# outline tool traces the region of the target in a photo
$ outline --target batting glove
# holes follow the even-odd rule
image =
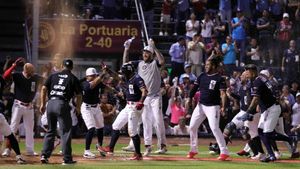
[[[20,57],[16,59],[14,63],[17,65],[19,65],[24,62],[24,59],[21,57]]]
[[[142,102],[138,102],[136,105],[136,109],[139,110],[141,110],[144,106],[144,105]]]

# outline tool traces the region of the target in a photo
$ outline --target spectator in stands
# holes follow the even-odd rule
[[[164,123],[165,129],[165,133],[167,136],[175,134],[174,133],[174,129],[169,125],[170,121],[168,116],[164,116]]]
[[[235,42],[239,49],[240,58],[239,59],[239,64],[242,68],[244,66],[245,58],[246,40],[246,34],[245,25],[246,20],[244,16],[242,11],[240,10],[238,10],[236,14],[236,17],[232,19],[231,23],[232,29],[233,27],[232,34],[232,38],[234,42]],[[243,2],[244,4],[244,1]]]
[[[294,82],[292,82],[290,90],[290,92],[296,99],[296,95],[299,91],[299,82],[298,84],[295,80]]]
[[[205,45],[206,44],[207,44],[211,42],[212,33],[213,33],[214,24],[210,17],[209,13],[205,13],[204,18],[201,22],[201,36],[203,37]]]
[[[222,52],[224,55],[223,61],[225,70],[225,74],[229,76],[231,76],[233,72],[233,71],[236,67],[236,58],[237,60],[236,54],[238,50],[236,44],[234,43],[232,43],[232,38],[231,36],[227,36],[226,39],[226,43],[222,44]]]
[[[192,8],[192,12],[196,15],[196,19],[199,20],[201,20],[203,17],[205,12],[206,4],[207,0],[190,0],[190,3]]]
[[[179,84],[183,84],[184,81],[183,80],[184,76],[187,75],[188,75],[189,79],[192,83],[197,79],[197,77],[193,72],[192,74],[191,68],[191,64],[187,63],[186,63],[184,67],[185,71],[185,73],[180,75],[179,82]]]
[[[220,44],[218,42],[216,37],[214,36],[212,36],[211,41],[210,43],[206,44],[206,55],[205,60],[210,56],[213,54],[216,55],[222,55]]]
[[[160,29],[159,36],[168,36],[168,29],[169,29],[168,27],[170,23],[171,12],[172,8],[172,1],[170,0],[164,0],[163,4],[162,5],[162,9],[160,21]]]
[[[256,0],[256,13],[258,17],[262,15],[263,11],[267,10],[265,11],[269,10],[269,6],[270,8],[269,4],[269,0]]]
[[[262,13],[262,17],[258,19],[256,26],[258,30],[259,36],[259,40],[261,49],[262,59],[264,64],[266,63],[267,55],[269,56],[269,64],[272,65],[273,63],[273,26],[269,18],[269,14],[267,10],[264,10]]]
[[[186,21],[186,25],[185,23],[186,29],[186,37],[187,41],[191,41],[194,35],[198,33],[196,32],[198,32],[200,27],[200,23],[199,20],[196,20],[196,16],[193,12],[190,16],[190,19]]]
[[[221,21],[223,23],[230,23],[230,22],[232,18],[231,0],[220,0],[219,6]],[[231,30],[230,27],[229,30]]]
[[[104,19],[114,19],[115,17],[116,7],[115,9],[116,5],[116,0],[102,0],[103,11],[103,15]]]
[[[278,41],[278,45],[279,45],[278,49],[279,51],[277,53],[281,54],[284,49],[286,49],[291,38],[292,32],[292,23],[289,19],[289,15],[288,13],[284,13],[283,15],[283,19],[280,21],[278,31],[278,38],[277,36]],[[279,55],[279,60],[281,59],[281,55]]]
[[[180,117],[179,122],[179,124],[175,126],[174,127],[174,135],[181,135],[179,136],[185,135],[189,135],[189,126],[186,125],[186,122],[185,117]]]
[[[103,114],[104,120],[104,135],[110,135],[112,131],[112,124],[114,121],[116,114],[116,107],[108,103],[108,96],[106,94],[102,94],[101,96],[100,105],[101,110]]]
[[[243,11],[244,16],[248,17],[246,18],[250,18],[252,17],[252,13],[251,9],[252,11],[251,7],[254,7],[252,6],[253,0],[237,0],[237,9],[236,7],[237,11],[236,10],[237,14],[239,11]]]
[[[198,77],[202,71],[202,69],[204,65],[203,56],[205,52],[205,45],[203,44],[201,35],[199,35],[198,33],[193,36],[193,40],[189,42],[188,41],[187,48],[187,58],[188,62],[191,66],[191,72],[197,76]]]
[[[279,22],[281,19],[282,14],[284,9],[284,4],[283,0],[272,0],[270,3],[270,13],[272,17],[272,18],[275,22]]]
[[[189,18],[189,0],[178,0],[176,6],[175,5],[176,13],[176,20],[174,30],[174,35],[173,33],[174,37],[175,35],[176,37],[179,32],[181,34],[179,27],[182,21],[186,22],[185,21]]]
[[[247,64],[251,63],[256,65],[258,65],[256,66],[261,65],[261,60],[260,53],[261,55],[260,49],[261,49],[259,45],[258,47],[257,40],[254,38],[252,38],[250,42],[250,44],[247,48],[247,53],[246,51],[247,59]],[[265,42],[268,43],[270,42]]]
[[[147,25],[147,28],[149,36],[152,36],[153,34],[153,26],[154,10],[154,0],[140,0],[143,10],[144,16],[145,21]]]
[[[182,74],[184,73],[184,63],[186,58],[185,55],[186,51],[185,44],[185,39],[183,36],[179,36],[177,39],[177,42],[171,45],[169,52],[169,54],[171,57],[171,64],[172,70],[170,78],[173,79],[174,77],[178,77]]]
[[[299,54],[300,56],[299,51],[296,50],[296,42],[293,40],[291,40],[289,44],[290,45],[288,49],[285,50],[283,56],[281,65],[281,69],[284,74],[284,84],[290,85],[292,82],[297,81],[298,83],[299,79]]]
[[[213,35],[217,37],[219,43],[222,44],[226,42],[226,40],[225,40],[227,35],[229,35],[229,31],[231,35],[231,31],[229,30],[230,26],[230,24],[227,24],[231,21],[227,22],[229,21],[224,22],[222,21],[220,15],[218,14],[213,21],[214,25]]]
[[[287,102],[285,103],[288,103],[290,109],[294,104],[295,102],[295,98],[290,92],[289,87],[288,85],[284,85],[282,88],[282,91],[281,98]]]
[[[180,118],[185,116],[186,112],[185,113],[185,109],[183,105],[183,101],[181,97],[182,96],[174,96],[176,97],[171,97],[170,107],[171,109],[171,122],[170,120],[171,126],[175,126],[175,125],[179,124],[179,120]]]

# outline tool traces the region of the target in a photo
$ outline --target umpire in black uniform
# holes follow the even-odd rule
[[[79,80],[71,71],[73,68],[73,61],[69,59],[65,59],[63,62],[63,70],[57,73],[51,74],[43,86],[41,92],[41,102],[40,111],[44,112],[46,108],[46,96],[48,95],[48,99],[46,114],[47,112],[47,117],[49,128],[44,138],[44,143],[42,152],[41,157],[41,163],[47,164],[50,156],[53,150],[56,133],[57,125],[58,120],[60,128],[62,142],[63,160],[63,165],[77,163],[72,158],[72,153],[71,142],[72,134],[71,136],[72,121],[70,112],[71,108],[69,104],[70,99],[76,94],[77,110],[79,110],[81,99],[81,93],[82,93]]]

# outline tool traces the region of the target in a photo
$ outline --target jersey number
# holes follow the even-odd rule
[[[216,83],[216,81],[215,80],[211,80],[209,85],[209,89],[212,90],[214,90]]]
[[[129,86],[129,94],[135,94],[133,85],[131,83]]]

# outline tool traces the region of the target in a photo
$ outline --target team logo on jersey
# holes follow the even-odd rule
[[[142,67],[142,71],[143,70],[147,69],[147,65],[145,63]]]
[[[216,82],[215,80],[211,80],[209,85],[209,89],[212,90],[216,89],[215,88]]]

